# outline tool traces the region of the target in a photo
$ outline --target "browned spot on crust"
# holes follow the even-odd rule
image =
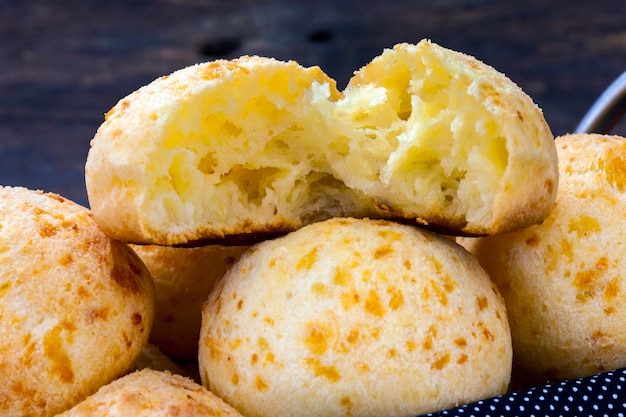
[[[239,71],[248,74],[249,70],[239,65],[235,62],[230,60],[221,60],[217,61],[211,62],[203,66],[200,76],[202,78],[205,80],[211,80],[216,79],[222,77],[231,72]]]
[[[488,307],[488,300],[486,296],[479,296],[481,297],[477,297],[477,304],[480,311],[482,311]]]
[[[50,373],[58,378],[62,383],[73,383],[75,376],[72,367],[72,361],[63,347],[63,342],[61,338],[61,334],[62,326],[57,326],[45,333],[43,340],[44,353],[45,357],[49,359],[50,363]]]
[[[608,269],[608,259],[605,257],[601,257],[597,261],[593,268],[588,270],[580,271],[577,273],[573,281],[574,286],[578,289],[577,300],[584,302],[596,295],[599,285],[599,279]]]
[[[395,287],[390,287],[387,291],[390,296],[391,296],[390,300],[388,304],[391,310],[396,310],[401,307],[404,303],[404,301],[403,294],[401,290]]]
[[[301,258],[298,262],[296,266],[297,269],[310,269],[316,260],[317,258],[317,247],[314,247],[310,252]]]
[[[539,244],[540,240],[540,238],[538,234],[534,233],[534,234],[528,237],[525,242],[528,246],[535,247]]]
[[[450,362],[450,353],[446,353],[442,355],[436,360],[431,364],[431,369],[441,370],[442,369]]]
[[[131,317],[131,323],[136,326],[136,325],[140,325],[142,322],[142,315],[139,313],[133,313]]]
[[[385,313],[385,309],[383,307],[379,296],[377,292],[372,289],[369,293],[368,297],[365,301],[365,310],[371,314],[379,317],[383,317]]]
[[[323,377],[327,379],[331,382],[337,382],[341,380],[341,376],[335,366],[331,365],[322,365],[319,360],[314,358],[310,358],[305,362],[312,367],[316,376]]]
[[[461,337],[454,340],[455,345],[460,346],[458,347],[464,348],[467,346],[467,342],[465,338]]]
[[[329,345],[329,339],[332,335],[332,332],[325,326],[321,324],[317,323],[312,323],[307,326],[307,333],[304,340],[306,345],[310,352],[316,355],[321,355],[328,349]]]
[[[91,325],[94,321],[99,320],[107,321],[108,319],[110,309],[107,307],[103,307],[101,308],[96,308],[90,309],[87,315],[86,322]]]
[[[391,245],[384,245],[377,248],[374,254],[374,259],[379,259],[393,253],[393,249]]]
[[[265,381],[261,378],[258,374],[255,380],[255,385],[258,391],[264,391],[268,389],[269,387]]]
[[[39,235],[43,238],[48,238],[53,236],[57,234],[58,230],[55,226],[50,223],[46,221],[44,221],[39,224]]]

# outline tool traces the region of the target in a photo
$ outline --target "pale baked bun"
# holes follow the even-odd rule
[[[131,245],[151,273],[155,285],[156,301],[154,322],[149,341],[170,357],[178,360],[197,361],[198,353],[198,340],[201,322],[201,305],[207,298],[215,283],[248,247],[242,246],[230,246],[212,245],[193,248],[186,248],[151,245]]]
[[[532,385],[544,382],[579,377],[626,366],[626,275],[626,224],[624,220],[626,211],[626,138],[588,134],[565,135],[556,139],[561,171],[559,189],[554,210],[542,224],[504,235],[477,239],[462,239],[461,243],[474,253],[497,284],[507,304],[515,354],[515,378]]]
[[[454,242],[419,228],[380,220],[341,219],[337,218],[309,225],[283,237],[257,244],[249,249],[218,283],[204,307],[199,352],[200,375],[204,385],[248,417],[292,415],[313,416],[404,416],[420,414],[504,393],[510,380],[512,349],[504,302],[474,257]]]
[[[145,369],[126,375],[103,387],[96,393],[71,409],[59,415],[59,417],[162,417],[180,416],[191,417],[242,417],[239,413],[205,388],[191,380],[182,376],[164,371]]]
[[[86,163],[86,180],[90,206],[106,233],[124,241],[173,245],[209,239],[257,239],[292,231],[311,222],[342,216],[384,218],[422,224],[454,234],[495,234],[539,222],[548,214],[556,194],[557,164],[552,135],[541,112],[529,96],[503,74],[473,58],[423,40],[418,45],[401,44],[387,50],[355,74],[342,96],[332,80],[317,67],[305,68],[295,63],[259,57],[244,57],[229,61],[221,60],[187,67],[157,80],[125,97],[109,113],[93,139]]]
[[[142,262],[127,245],[109,238],[97,226],[88,210],[55,194],[38,192],[22,188],[0,187],[0,387],[0,415],[5,416],[52,416],[72,406],[129,369],[147,341],[153,319],[154,295],[150,275]]]

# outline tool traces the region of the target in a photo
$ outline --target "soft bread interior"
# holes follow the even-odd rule
[[[439,207],[442,215],[470,222],[484,221],[488,216],[508,164],[507,138],[490,104],[498,97],[495,88],[436,49],[420,46],[400,45],[392,50],[388,50],[355,75],[345,92],[345,98],[338,103],[338,112],[349,118],[356,129],[370,140],[361,144],[358,149],[369,149],[369,143],[384,143],[386,147],[379,169],[380,194],[399,201],[408,211],[417,204],[428,210]]]
[[[332,81],[317,70],[303,70],[293,64],[284,64],[271,61],[252,71],[234,77],[227,83],[219,83],[205,93],[195,95],[191,101],[168,114],[167,130],[162,137],[162,144],[156,148],[150,159],[153,175],[144,207],[150,224],[166,224],[170,227],[191,224],[209,225],[217,224],[231,234],[239,231],[238,219],[248,217],[253,213],[257,222],[264,223],[303,216],[305,222],[353,211],[367,199],[360,191],[352,190],[339,179],[331,166],[333,158],[340,158],[348,152],[350,137],[338,137],[330,125],[329,101],[339,96]],[[319,107],[314,102],[325,103]]]

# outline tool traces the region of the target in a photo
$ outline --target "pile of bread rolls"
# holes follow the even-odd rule
[[[387,49],[356,73],[343,91],[320,69],[258,56],[196,64],[162,77],[123,98],[108,114],[91,143],[85,173],[90,208],[84,208],[58,195],[16,187],[0,187],[0,326],[5,336],[0,343],[0,413],[7,416],[219,415],[264,416],[412,416],[445,409],[505,393],[519,386],[581,376],[626,365],[626,337],[619,331],[626,300],[626,284],[620,275],[626,233],[621,226],[626,178],[626,145],[621,137],[571,134],[555,140],[541,112],[529,96],[503,74],[472,57],[424,40]]]

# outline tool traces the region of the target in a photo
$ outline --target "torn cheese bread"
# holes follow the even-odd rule
[[[419,224],[451,234],[498,234],[542,221],[552,208],[558,180],[557,160],[551,132],[537,104],[505,75],[474,58],[424,40],[416,44],[397,44],[356,72],[343,93],[321,69],[262,57],[243,57],[194,65],[160,78],[125,97],[107,115],[92,141],[86,164],[86,183],[91,209],[106,233],[127,242],[175,245],[229,238],[247,240],[286,233],[313,222],[339,216],[383,218]]]

